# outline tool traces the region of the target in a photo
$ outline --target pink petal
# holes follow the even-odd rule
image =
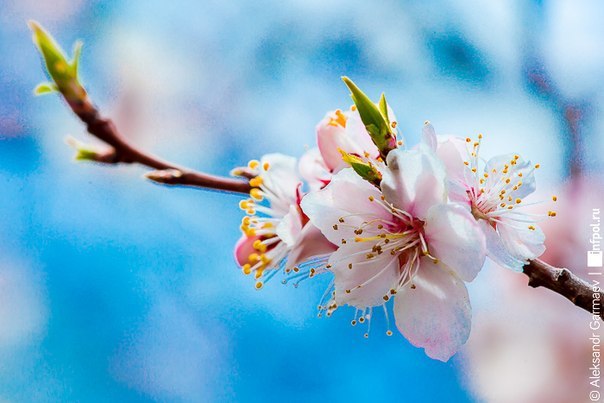
[[[341,148],[346,144],[346,129],[341,126],[330,125],[331,115],[334,113],[328,113],[322,121],[316,126],[317,138],[317,144],[323,158],[329,170],[333,171],[344,166],[345,166],[342,156],[339,150]]]
[[[398,292],[395,298],[394,313],[398,329],[414,346],[424,348],[426,353],[429,357],[443,361],[447,361],[468,339],[471,326],[471,308],[466,287],[462,281],[444,269],[427,258],[422,258],[419,270],[412,282]]]
[[[459,277],[465,281],[472,281],[484,265],[486,249],[484,235],[475,219],[464,206],[457,204],[442,204],[433,207],[429,210],[426,218],[425,235],[429,253],[451,269],[455,271]]]
[[[346,304],[362,309],[368,307],[382,305],[385,301],[383,297],[388,294],[391,289],[396,288],[399,275],[399,264],[398,257],[387,254],[379,255],[371,259],[366,258],[366,253],[372,249],[368,242],[353,242],[342,246],[330,257],[331,270],[335,276],[336,301],[339,305]]]
[[[249,237],[247,235],[243,235],[237,242],[234,249],[234,255],[235,259],[239,266],[243,266],[244,264],[248,263],[248,258],[250,254],[257,251],[253,248],[253,242],[261,238],[259,236],[255,236]]]
[[[357,175],[351,168],[347,168],[335,175],[330,183],[322,190],[307,194],[302,200],[301,207],[312,223],[334,244],[340,245],[342,240],[356,237],[354,230],[365,221],[374,218],[390,219],[392,215],[377,203],[369,201],[370,196],[377,200],[381,197],[378,189]],[[345,222],[340,222],[341,217]]]
[[[323,255],[334,252],[337,248],[337,247],[325,238],[318,228],[317,228],[309,222],[303,228],[297,240],[295,245],[290,252],[287,259],[286,269],[290,269],[308,260],[313,257]]]

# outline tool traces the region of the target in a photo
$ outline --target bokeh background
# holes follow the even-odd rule
[[[301,0],[289,1],[164,1],[0,0],[0,223],[0,401],[393,401],[588,402],[589,315],[547,291],[528,289],[525,277],[488,264],[471,287],[475,315],[472,336],[466,348],[446,364],[429,359],[400,336],[385,337],[385,324],[376,317],[369,340],[349,324],[353,311],[341,308],[331,319],[317,319],[315,309],[328,279],[304,283],[296,289],[272,281],[260,292],[237,270],[231,254],[240,219],[237,196],[156,186],[141,179],[143,168],[130,166],[108,167],[72,163],[73,152],[63,141],[68,134],[90,142],[83,128],[56,96],[33,98],[32,89],[45,78],[25,23],[31,17],[44,24],[67,50],[79,38],[85,42],[81,68],[82,78],[96,104],[136,143],[168,159],[219,175],[269,151],[300,155],[314,142],[314,126],[328,110],[350,106],[349,94],[339,78],[347,74],[373,97],[385,91],[409,143],[417,141],[424,120],[430,120],[440,134],[485,135],[483,156],[515,151],[541,164],[537,201],[556,193],[561,198],[557,220],[543,224],[548,234],[548,260],[584,274],[591,207],[602,207],[602,155],[604,143],[604,6],[601,1],[392,1],[374,2]]]

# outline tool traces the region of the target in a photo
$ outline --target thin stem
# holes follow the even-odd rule
[[[137,163],[156,170],[145,176],[152,181],[168,185],[190,186],[230,192],[248,194],[251,188],[247,181],[216,176],[185,168],[163,160],[139,149],[130,143],[121,135],[112,121],[101,117],[98,111],[87,96],[82,101],[75,103],[65,99],[72,110],[86,125],[88,132],[112,147],[111,151],[101,154],[96,162],[115,164],[120,163]]]

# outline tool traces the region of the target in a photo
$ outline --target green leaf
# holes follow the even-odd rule
[[[79,63],[81,55],[83,43],[82,41],[77,41],[74,45],[73,56],[73,58],[71,62],[71,66],[73,74],[77,78],[78,74]]]
[[[380,173],[375,166],[370,162],[356,155],[347,153],[341,149],[339,150],[342,155],[342,159],[352,167],[353,169],[359,176],[378,187],[382,178]]]
[[[388,114],[388,108],[386,100],[385,95],[386,94],[382,93],[378,105],[381,113],[385,119],[386,123],[390,125]]]
[[[348,87],[351,92],[351,96],[359,112],[361,118],[371,138],[379,150],[382,157],[385,158],[389,151],[396,148],[396,138],[390,127],[387,116],[387,106],[385,96],[382,96],[379,107],[347,77],[342,77],[342,79]]]
[[[47,83],[42,83],[37,86],[34,90],[34,94],[38,96],[48,94],[57,91],[57,89],[56,85],[52,83],[46,82]]]
[[[86,92],[80,83],[78,77],[78,68],[82,45],[80,41],[76,43],[74,49],[74,56],[72,60],[68,61],[66,54],[49,33],[38,23],[32,20],[28,23],[33,35],[33,41],[40,53],[44,62],[47,72],[55,86],[55,89],[61,93],[68,102],[81,102],[86,96]],[[44,91],[43,87],[40,91]]]

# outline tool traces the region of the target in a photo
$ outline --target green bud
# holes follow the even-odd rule
[[[342,155],[342,159],[351,166],[356,173],[361,177],[374,185],[379,187],[380,182],[382,177],[380,172],[377,169],[374,164],[356,155],[347,153],[341,149],[339,150]]]
[[[68,102],[76,102],[81,101],[86,98],[86,93],[78,79],[78,70],[79,60],[81,53],[81,42],[77,42],[74,48],[74,58],[69,62],[65,53],[48,32],[37,22],[32,20],[28,24],[33,33],[33,41],[40,53],[45,64],[47,72],[53,83],[48,84],[44,83],[38,86],[35,91],[37,95],[48,93],[54,90],[61,92]]]
[[[396,141],[396,137],[390,125],[388,115],[388,108],[385,97],[382,93],[378,106],[347,77],[341,77],[351,92],[351,97],[355,104],[359,112],[361,118],[371,138],[379,150],[382,158],[385,158],[389,152],[397,147]]]
[[[70,136],[68,136],[65,140],[67,144],[73,148],[76,152],[74,159],[77,161],[85,161],[102,162],[106,163],[110,161],[113,155],[111,151],[106,151],[92,145],[86,144]]]

